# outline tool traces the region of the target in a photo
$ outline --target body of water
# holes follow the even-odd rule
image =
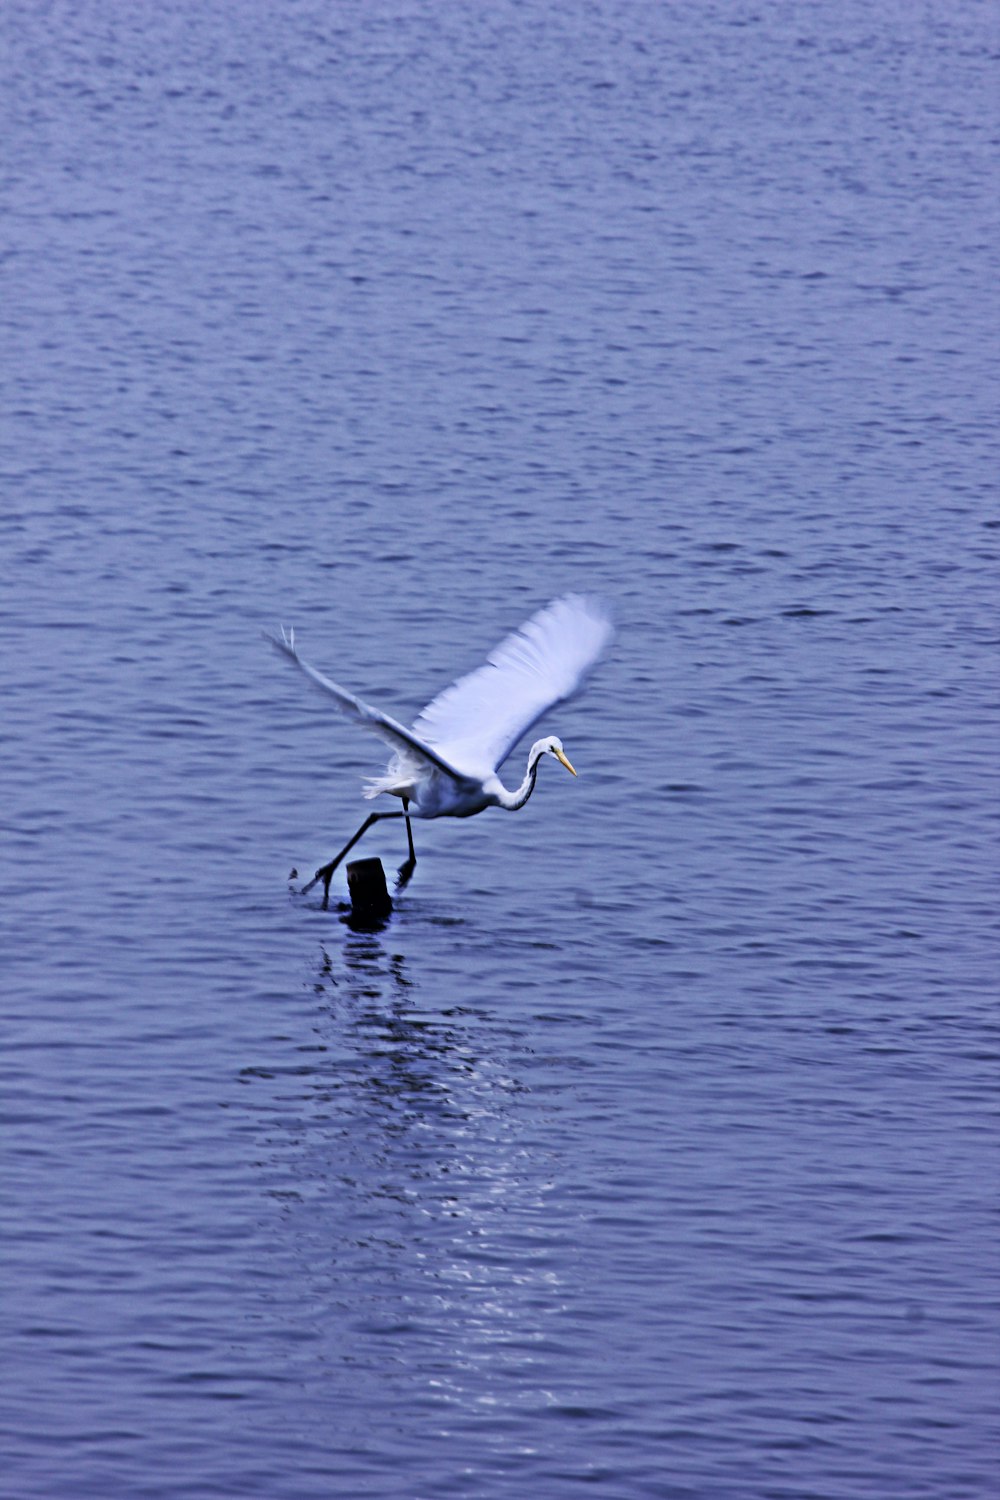
[[[1,1493],[10,1500],[521,1500],[986,1500],[996,1480],[997,1426],[997,382],[996,7],[987,3],[511,3],[12,4],[3,7],[0,473],[2,1153]],[[260,639],[283,621],[316,666],[404,720],[547,600],[571,588],[615,599],[620,634],[585,694],[541,726],[563,738],[578,780],[548,762],[524,811],[415,826],[420,863],[388,926],[363,934],[288,884],[333,854],[364,816],[360,779],[384,765],[380,746],[347,723]],[[406,852],[398,822],[360,846],[393,868]],[[520,781],[525,744],[502,773]]]

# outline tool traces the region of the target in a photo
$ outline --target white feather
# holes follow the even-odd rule
[[[519,739],[548,710],[577,692],[614,632],[609,609],[601,601],[572,593],[550,604],[500,644],[482,667],[452,683],[422,711],[411,730],[330,680],[299,656],[293,631],[269,638],[278,651],[291,659],[312,682],[330,696],[345,715],[389,744],[395,753],[385,774],[370,779],[364,795],[370,799],[386,792],[402,798],[408,817],[467,817],[493,805],[513,810],[523,806],[534,789],[538,761],[547,752],[573,770],[558,738],[550,736],[532,745],[524,779],[515,791],[505,788],[495,773]]]
[[[551,708],[576,693],[614,635],[610,608],[601,600],[572,593],[551,603],[498,645],[484,665],[454,682],[425,707],[413,724],[413,734],[458,771],[479,779],[498,769],[525,733]]]

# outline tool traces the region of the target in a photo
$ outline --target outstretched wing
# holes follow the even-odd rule
[[[294,631],[285,632],[283,627],[281,639],[265,633],[265,638],[282,654],[291,659],[314,684],[332,697],[345,716],[380,737],[409,764],[416,760],[433,766],[459,782],[466,779],[433,747],[424,741],[414,732],[372,706],[367,704],[323,675],[300,657],[295,646]]]
[[[453,683],[424,708],[414,723],[413,734],[466,774],[484,777],[498,768],[525,733],[548,709],[576,693],[614,634],[611,613],[604,601],[572,593],[551,603],[496,647],[483,666]]]

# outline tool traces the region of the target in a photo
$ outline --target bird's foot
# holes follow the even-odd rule
[[[319,882],[323,881],[324,891],[322,909],[328,910],[330,884],[337,861],[333,861],[317,870],[311,880],[302,887],[300,894],[305,895]]]
[[[398,869],[395,890],[399,892],[405,889],[414,871],[416,862],[415,858],[411,858],[406,861]]]

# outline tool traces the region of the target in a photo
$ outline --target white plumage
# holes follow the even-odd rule
[[[425,707],[414,722],[413,733],[463,773],[483,777],[497,770],[530,727],[550,708],[574,695],[614,633],[609,612],[602,602],[578,595],[568,595],[552,603],[500,643],[481,667],[454,682]]]
[[[467,817],[495,805],[512,811],[524,805],[533,790],[541,755],[550,753],[576,775],[558,739],[551,735],[532,744],[524,780],[513,792],[502,785],[496,773],[518,741],[551,708],[576,693],[614,635],[611,613],[602,600],[572,593],[551,603],[496,646],[485,664],[451,684],[421,711],[410,730],[327,678],[299,656],[293,632],[269,638],[277,649],[296,663],[312,682],[331,696],[346,716],[390,744],[394,754],[385,775],[369,779],[366,797],[388,793],[402,798],[403,813],[372,813],[352,840],[313,880],[323,879],[328,893],[331,873],[370,825],[383,817],[406,817],[411,856],[400,872],[400,884],[410,877],[415,860],[409,818]]]

